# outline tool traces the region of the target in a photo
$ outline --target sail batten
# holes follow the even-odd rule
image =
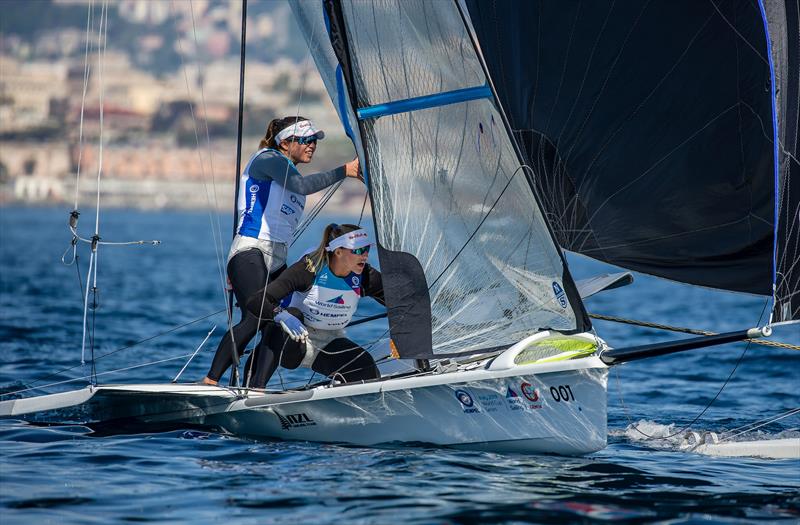
[[[485,85],[467,88],[407,99],[399,100],[357,109],[357,114],[360,120],[364,120],[402,113],[437,107],[484,98],[492,98],[492,93],[490,87]]]

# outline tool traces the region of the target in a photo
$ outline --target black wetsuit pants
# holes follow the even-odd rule
[[[230,260],[227,266],[227,272],[238,304],[241,310],[241,321],[225,333],[217,349],[207,376],[210,379],[218,381],[233,362],[234,340],[237,364],[242,352],[259,330],[257,318],[244,308],[248,298],[263,288],[267,283],[267,269],[261,251],[255,248],[237,253]],[[262,327],[262,339],[254,351],[254,355],[258,356],[267,338],[267,333],[272,329],[273,323],[268,323]],[[285,265],[269,276],[269,280],[275,279],[286,267]],[[247,371],[253,368],[249,360],[243,376],[247,377]]]
[[[350,382],[380,378],[380,373],[372,356],[360,346],[347,338],[336,338],[321,350],[312,364],[312,370],[325,376]],[[263,389],[279,365],[289,369],[295,369],[300,365],[305,354],[305,345],[292,340],[286,335],[278,324],[270,323],[272,330],[266,331],[256,362],[255,373],[251,376],[250,387]],[[264,346],[263,341],[268,342]]]

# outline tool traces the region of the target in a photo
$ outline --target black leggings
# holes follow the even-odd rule
[[[236,253],[227,264],[227,272],[239,307],[241,311],[241,321],[225,333],[217,349],[207,376],[211,380],[218,381],[234,361],[233,353],[234,349],[233,341],[235,340],[236,363],[246,347],[258,331],[258,319],[244,308],[247,299],[260,290],[267,284],[267,270],[261,251],[256,248]],[[262,339],[253,353],[257,355],[266,340],[266,333],[272,322],[262,328]],[[268,276],[270,281],[278,277],[286,267],[285,265]],[[250,359],[245,369],[250,370]]]
[[[379,378],[380,373],[372,356],[361,347],[347,338],[337,338],[324,347],[313,362],[311,368],[316,372],[332,378],[342,378],[346,383]],[[305,345],[292,340],[286,335],[278,324],[270,323],[267,329],[258,353],[255,372],[251,377],[250,386],[254,388],[264,388],[279,365],[289,369],[295,369],[300,365],[305,354]]]

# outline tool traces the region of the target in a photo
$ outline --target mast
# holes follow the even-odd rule
[[[235,190],[233,202],[233,214],[232,237],[236,236],[236,231],[238,223],[238,201],[240,189],[241,156],[242,146],[243,124],[244,90],[245,67],[246,47],[246,28],[247,8],[248,0],[243,0],[242,7],[241,30],[240,61],[239,96],[238,109],[237,138],[236,163],[236,167],[234,175],[235,183]],[[239,358],[235,345],[231,345],[232,359],[233,364],[231,373],[230,382],[232,386],[238,384],[238,364]],[[232,320],[234,296],[232,290],[228,290],[228,306],[229,326]]]

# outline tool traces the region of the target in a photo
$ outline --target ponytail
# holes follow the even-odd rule
[[[307,119],[301,116],[288,116],[282,118],[270,120],[264,138],[262,138],[259,145],[259,149],[270,148],[278,150],[280,145],[275,141],[275,137],[284,129],[299,122]]]
[[[330,252],[327,251],[328,244],[335,239],[347,233],[361,229],[361,227],[353,224],[344,224],[340,225],[333,223],[326,226],[323,232],[322,240],[317,248],[312,252],[306,255],[306,267],[308,271],[316,273],[325,265],[329,265],[330,261]]]

